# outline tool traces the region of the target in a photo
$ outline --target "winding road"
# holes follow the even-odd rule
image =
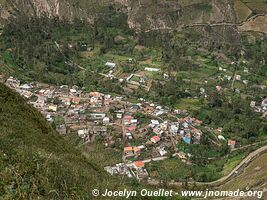
[[[187,183],[190,185],[203,186],[217,186],[222,184],[233,178],[243,169],[255,158],[264,153],[267,152],[267,145],[264,146],[256,150],[251,153],[238,164],[228,175],[224,176],[219,179],[215,181],[209,182],[197,182],[193,181]],[[148,181],[148,184],[155,185],[160,185],[161,183],[161,181],[156,179],[152,179]],[[169,185],[172,186],[181,186],[186,182],[170,182]]]

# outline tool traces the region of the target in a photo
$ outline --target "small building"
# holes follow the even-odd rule
[[[155,125],[159,125],[160,124],[158,120],[151,120],[151,124],[155,126]]]
[[[178,129],[180,129],[175,125],[171,125],[170,128],[170,132],[174,135],[178,133]]]
[[[261,104],[262,107],[267,107],[267,98],[263,100]]]
[[[235,80],[236,80],[240,81],[241,79],[241,75],[237,75],[235,76]]]
[[[54,112],[57,112],[57,105],[49,105],[48,108],[48,110],[50,110]]]
[[[192,138],[190,134],[186,134],[183,138],[183,141],[188,144],[191,144],[191,140]]]
[[[31,89],[32,87],[31,86],[27,84],[24,84],[20,86],[20,89],[27,90]]]
[[[78,130],[78,136],[82,138],[84,138],[88,135],[89,131],[88,129],[81,129],[83,130]]]
[[[129,157],[131,157],[139,155],[141,153],[141,149],[137,147],[125,147],[124,150],[124,156]]]
[[[91,113],[90,115],[91,119],[99,120],[103,120],[105,118],[106,114],[104,113]]]
[[[234,140],[228,140],[228,146],[232,149],[234,149],[236,144],[236,141]]]
[[[123,115],[122,113],[117,113],[116,116],[118,119],[121,119]]]
[[[105,66],[112,68],[115,68],[116,66],[116,64],[111,62],[107,62],[106,61]]]
[[[104,117],[103,120],[104,125],[105,124],[109,124],[110,122],[110,121],[109,117]]]
[[[164,156],[168,153],[165,149],[165,147],[161,147],[157,148],[158,151],[161,156]]]
[[[136,161],[136,163],[135,161],[133,165],[136,169],[143,168],[145,166],[144,162],[140,161]]]
[[[160,69],[156,68],[150,68],[146,67],[145,70],[145,71],[156,72],[160,71]]]
[[[158,143],[160,141],[160,137],[158,136],[154,136],[151,138],[151,142],[156,143]]]
[[[256,102],[255,101],[251,101],[250,106],[250,107],[254,108],[256,106]]]
[[[126,136],[129,140],[133,139],[132,134],[128,132],[125,134]]]
[[[216,86],[216,89],[219,93],[222,89],[222,87],[220,86]]]

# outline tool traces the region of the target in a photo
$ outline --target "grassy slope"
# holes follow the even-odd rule
[[[241,22],[246,20],[251,13],[252,12],[243,2],[239,0],[235,0],[234,3],[234,8],[236,12],[238,22]]]
[[[221,186],[221,189],[226,190],[233,190],[246,188],[247,186],[252,187],[259,185],[263,184],[261,183],[266,183],[267,179],[267,172],[266,174],[267,168],[267,153],[265,153],[257,158],[253,161],[251,163],[248,167],[246,167],[243,173],[234,179],[225,184],[226,185]]]
[[[81,197],[89,198],[91,187],[98,188],[103,188],[107,187],[113,189],[114,185],[111,177],[107,177],[107,175],[96,167],[82,156],[80,152],[70,145],[48,125],[45,119],[34,109],[25,103],[23,99],[2,84],[0,84],[0,177],[0,196],[4,199],[36,199],[40,197],[44,199],[48,199],[52,198],[61,199],[65,198],[72,199],[77,199]]]

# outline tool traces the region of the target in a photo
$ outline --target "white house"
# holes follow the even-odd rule
[[[160,69],[156,68],[150,68],[146,67],[145,70],[145,71],[156,72],[160,71]]]
[[[104,125],[105,124],[109,124],[110,120],[109,117],[104,117],[103,120]]]
[[[116,64],[115,63],[107,62],[106,61],[105,66],[112,68],[115,68],[116,66]]]

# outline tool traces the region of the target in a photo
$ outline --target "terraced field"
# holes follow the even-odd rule
[[[266,12],[267,12],[267,2],[263,0],[243,0],[244,3],[250,8],[255,11]]]
[[[252,12],[243,2],[239,0],[235,0],[234,3],[234,8],[236,13],[237,21],[237,22],[241,22],[246,20]]]

